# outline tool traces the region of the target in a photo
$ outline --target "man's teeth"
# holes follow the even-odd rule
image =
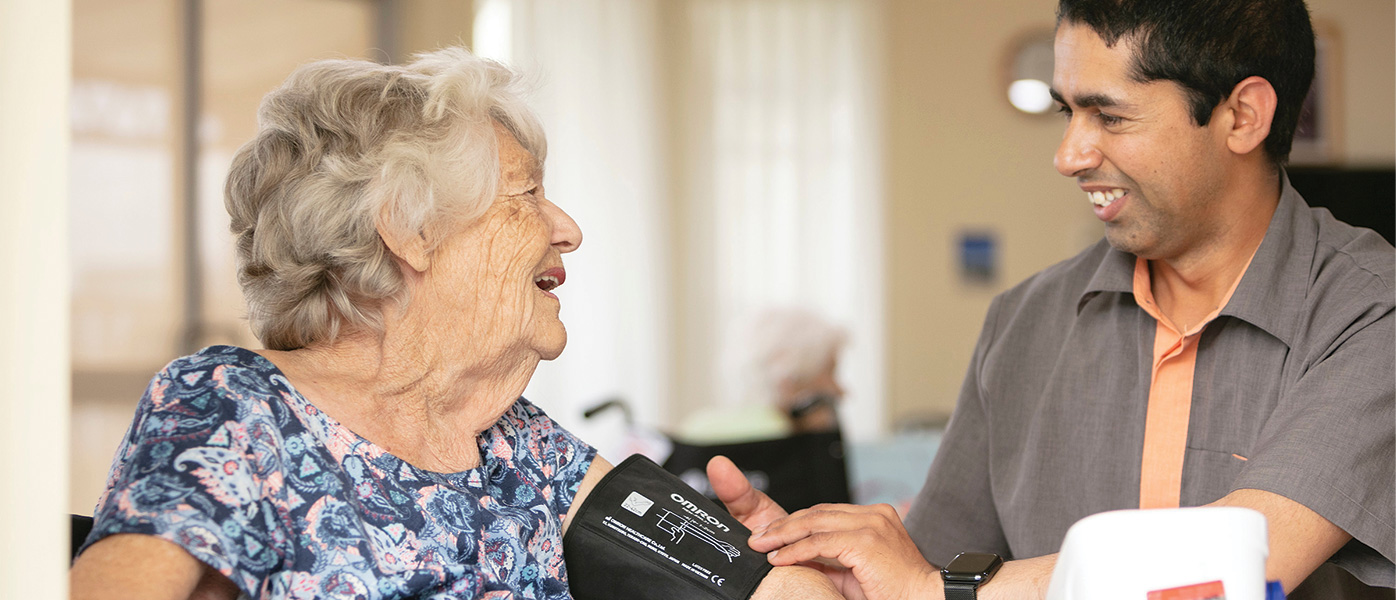
[[[534,281],[536,285],[545,291],[549,291],[559,286],[560,284],[557,277],[552,276],[541,276]]]
[[[1126,191],[1118,188],[1105,191],[1096,191],[1087,193],[1088,199],[1097,206],[1107,206],[1117,199],[1124,196]]]

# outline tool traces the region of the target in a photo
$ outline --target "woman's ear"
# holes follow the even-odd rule
[[[1226,103],[1231,115],[1231,124],[1227,137],[1227,146],[1232,152],[1242,155],[1247,154],[1262,146],[1270,131],[1277,103],[1277,95],[1272,85],[1264,77],[1252,76],[1243,80],[1236,85]]]
[[[378,233],[388,248],[397,258],[417,272],[423,272],[430,266],[431,260],[428,240],[424,231],[404,231],[399,228],[387,226],[390,207],[386,205],[381,209],[375,224]]]

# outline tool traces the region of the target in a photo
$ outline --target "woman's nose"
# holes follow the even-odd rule
[[[1084,172],[1099,167],[1103,157],[1094,142],[1094,137],[1087,132],[1074,119],[1067,126],[1063,139],[1054,156],[1054,165],[1060,174],[1069,177],[1077,177]]]
[[[552,234],[550,243],[562,253],[572,252],[578,248],[582,241],[582,233],[576,222],[564,211],[545,197],[542,205],[543,211],[552,227]]]

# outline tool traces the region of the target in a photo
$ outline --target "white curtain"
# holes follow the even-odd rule
[[[700,298],[685,317],[689,331],[710,332],[690,356],[698,378],[719,382],[709,393],[722,400],[741,394],[739,378],[731,376],[720,355],[741,342],[733,325],[768,305],[798,306],[813,310],[849,329],[852,338],[840,364],[840,378],[849,392],[840,415],[846,434],[857,442],[883,433],[883,300],[877,98],[880,81],[872,37],[877,3],[867,0],[695,0],[688,3],[686,16],[689,64],[682,75],[689,127],[686,175],[689,198],[683,210],[688,242],[686,274],[705,284],[691,288]]]
[[[570,342],[561,359],[541,365],[526,394],[564,424],[606,451],[623,449],[618,419],[584,422],[581,411],[598,401],[616,396],[629,404],[640,424],[664,428],[689,410],[738,393],[720,358],[734,344],[732,325],[767,305],[795,305],[815,310],[852,332],[839,372],[849,394],[841,414],[846,433],[857,442],[883,431],[881,192],[878,180],[877,53],[872,50],[876,2],[865,0],[486,0],[477,2],[475,51],[507,61],[540,84],[532,103],[544,121],[550,144],[546,180],[549,196],[575,217],[585,234],[582,249],[566,258],[569,279],[559,293]]]
[[[574,217],[584,233],[581,249],[564,257],[568,278],[558,292],[569,337],[568,348],[558,360],[541,364],[525,394],[565,426],[607,453],[622,434],[618,415],[586,422],[580,412],[599,401],[614,397],[627,401],[640,423],[664,424],[668,399],[670,354],[667,213],[657,87],[655,39],[657,0],[494,0],[477,4],[476,50],[504,60],[533,79],[538,87],[531,103],[543,120],[550,144],[545,177],[547,196]]]

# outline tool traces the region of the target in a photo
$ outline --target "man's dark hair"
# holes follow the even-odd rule
[[[1314,76],[1315,46],[1310,16],[1303,0],[1059,0],[1057,24],[1071,23],[1084,25],[1095,31],[1110,48],[1123,39],[1134,48],[1134,78],[1141,82],[1168,80],[1178,83],[1188,96],[1192,116],[1198,127],[1207,124],[1214,109],[1229,96],[1236,84],[1249,76],[1261,76],[1273,86],[1279,99],[1264,151],[1277,166],[1287,161],[1303,103]]]

